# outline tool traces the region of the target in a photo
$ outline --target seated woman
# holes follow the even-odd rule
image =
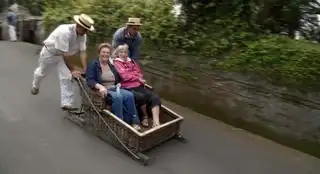
[[[140,99],[141,94],[143,95],[143,99],[151,108],[153,120],[153,127],[158,126],[160,125],[159,116],[159,112],[161,103],[160,99],[155,93],[148,89],[144,87],[145,80],[143,79],[143,75],[138,65],[138,64],[128,57],[128,46],[126,45],[119,45],[114,52],[114,64],[121,78],[121,86],[124,88],[132,91],[136,98],[136,100],[140,100],[141,98]],[[142,110],[144,116],[144,120],[143,125],[146,125],[148,122],[147,112],[145,106]]]
[[[112,111],[115,115],[129,124],[131,124],[136,130],[140,130],[140,122],[136,108],[135,103],[134,97],[133,93],[124,89],[117,89],[117,85],[119,82],[119,75],[109,59],[111,50],[111,45],[107,43],[104,43],[99,46],[98,50],[99,56],[90,63],[87,68],[86,73],[86,80],[88,86],[99,91],[99,94],[107,99],[107,96],[111,96],[112,100]]]

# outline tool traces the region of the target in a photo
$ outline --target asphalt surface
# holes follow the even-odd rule
[[[196,113],[172,103],[165,102],[166,105],[185,117],[182,129],[189,142],[188,144],[183,144],[176,141],[171,141],[146,154],[153,158],[152,163],[146,167],[141,165],[123,153],[78,127],[64,118],[65,113],[61,111],[60,106],[59,83],[56,68],[43,82],[38,96],[32,96],[30,92],[32,73],[37,64],[36,46],[25,43],[0,42],[0,52],[1,56],[0,75],[0,174],[100,174],[104,173],[113,174],[125,174],[129,173],[146,174],[268,174],[320,174],[320,160],[308,155],[280,145],[242,130],[236,129],[224,124]]]

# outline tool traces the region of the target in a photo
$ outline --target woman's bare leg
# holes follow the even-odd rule
[[[153,127],[158,126],[160,125],[159,116],[160,111],[159,110],[159,106],[157,105],[158,106],[154,106],[152,109],[153,123]]]
[[[143,105],[140,107],[142,112],[143,117],[142,124],[143,126],[148,127],[149,125],[148,119],[147,106],[145,103],[144,105]]]

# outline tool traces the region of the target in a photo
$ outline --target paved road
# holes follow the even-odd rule
[[[29,93],[33,69],[36,65],[38,59],[34,54],[36,46],[24,43],[16,43],[0,42],[1,61],[0,68],[0,174],[100,174],[104,173],[117,174],[137,173],[142,174],[263,174],[320,174],[320,160],[277,144],[246,132],[226,125],[193,112],[187,109],[168,102],[165,104],[186,117],[183,129],[190,142],[186,145],[175,141],[170,142],[154,150],[147,155],[154,157],[154,163],[147,167],[142,166],[124,154],[105,143],[63,118],[64,113],[59,109],[59,90],[57,73],[53,73],[45,80],[38,96],[33,96]]]

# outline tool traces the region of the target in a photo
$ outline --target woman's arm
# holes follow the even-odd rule
[[[99,85],[98,80],[97,73],[96,75],[97,69],[96,71],[97,66],[96,68],[95,60],[93,60],[88,66],[86,70],[86,74],[85,72],[87,84],[90,88],[93,88],[100,89],[95,87],[99,87],[96,85]]]
[[[132,60],[134,63],[135,74],[140,78],[143,78],[143,73],[139,65],[136,61]]]

